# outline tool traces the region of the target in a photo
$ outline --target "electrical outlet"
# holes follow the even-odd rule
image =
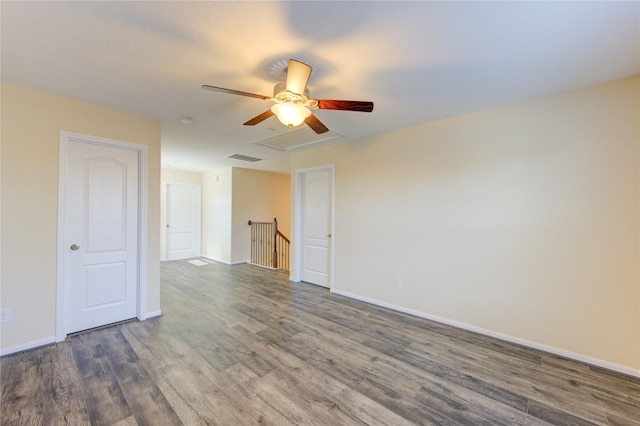
[[[5,309],[1,309],[0,312],[0,323],[7,323],[11,322],[11,309],[9,308]]]
[[[396,289],[400,290],[404,288],[404,284],[402,279],[400,278],[396,278],[395,282],[396,286]]]

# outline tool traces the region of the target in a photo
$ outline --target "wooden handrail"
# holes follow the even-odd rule
[[[282,232],[278,230],[277,220],[276,218],[271,222],[258,222],[249,220],[248,225],[252,227],[251,232],[251,263],[276,269],[289,269],[289,253],[290,241]]]
[[[277,235],[278,235],[283,238],[286,242],[290,244],[290,241],[281,231],[277,230]]]

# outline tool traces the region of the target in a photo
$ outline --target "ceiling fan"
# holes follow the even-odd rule
[[[294,59],[289,59],[286,71],[286,83],[279,83],[274,86],[273,97],[207,85],[202,85],[203,89],[244,96],[275,102],[270,109],[244,123],[244,125],[255,125],[274,115],[284,124],[290,128],[305,123],[319,135],[329,130],[309,109],[324,109],[369,112],[373,110],[373,102],[363,101],[334,100],[320,99],[311,99],[309,90],[306,86],[312,70],[310,66]]]

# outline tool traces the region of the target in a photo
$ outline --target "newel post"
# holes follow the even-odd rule
[[[273,229],[273,266],[276,270],[278,267],[278,263],[277,244],[277,231],[278,233],[277,226],[277,220],[275,217],[273,223],[274,224]]]

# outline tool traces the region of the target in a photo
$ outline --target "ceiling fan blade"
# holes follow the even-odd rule
[[[311,128],[318,134],[324,133],[328,131],[329,130],[315,115],[311,114],[305,119],[305,123]]]
[[[258,124],[274,115],[274,114],[270,109],[244,123],[242,124],[250,126]]]
[[[244,96],[256,98],[265,100],[272,99],[268,96],[240,91],[213,86],[207,85],[202,85],[202,89],[214,91],[231,94]]]
[[[356,111],[365,112],[371,112],[374,106],[373,102],[365,101],[332,100],[328,100],[317,100],[319,109],[342,110]]]
[[[293,59],[289,59],[287,71],[286,90],[301,95],[303,95],[312,70],[312,67],[299,61]]]

